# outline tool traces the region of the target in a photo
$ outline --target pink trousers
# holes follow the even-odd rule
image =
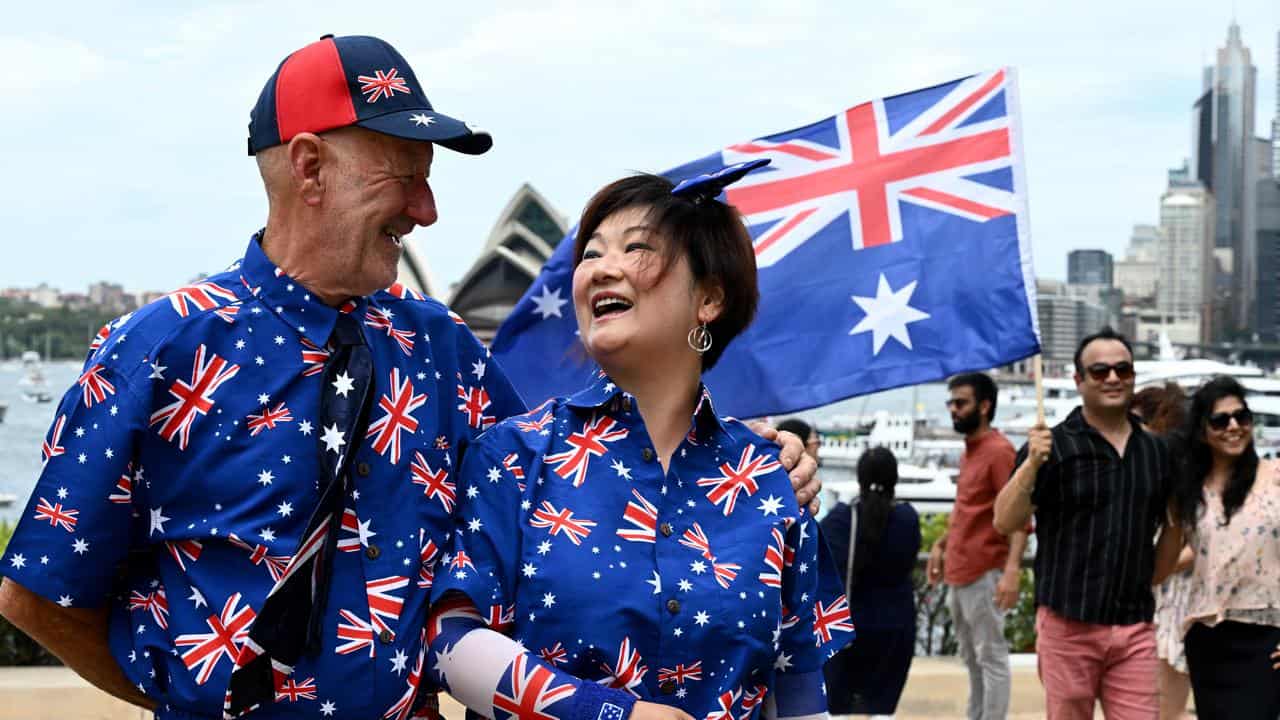
[[[1082,622],[1063,617],[1044,607],[1039,607],[1036,618],[1038,671],[1046,696],[1046,707],[1048,720],[1093,720],[1095,703],[1100,701],[1107,720],[1157,720],[1159,713],[1154,625],[1150,622],[1127,625],[1104,625]]]

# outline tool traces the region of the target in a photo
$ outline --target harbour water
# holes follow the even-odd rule
[[[0,426],[0,494],[13,494],[19,499],[10,507],[0,507],[0,520],[15,522],[22,511],[41,469],[40,446],[53,419],[62,395],[75,381],[81,368],[78,362],[62,361],[44,365],[44,370],[54,401],[49,403],[35,403],[24,400],[18,382],[22,376],[21,370],[0,372],[0,404],[8,405],[8,412]],[[867,415],[882,410],[895,414],[917,412],[941,420],[945,414],[945,384],[930,384],[911,388],[902,388],[847,400],[829,406],[794,414],[804,419],[821,422],[837,416]]]

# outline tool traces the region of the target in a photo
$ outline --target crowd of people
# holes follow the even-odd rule
[[[327,36],[289,55],[267,82],[252,113],[248,139],[268,197],[268,218],[232,268],[104,327],[92,344],[83,374],[62,399],[43,447],[45,465],[1,563],[0,612],[97,687],[165,718],[437,717],[440,689],[484,717],[557,720],[740,720],[894,713],[910,670],[916,639],[912,576],[922,537],[916,510],[895,500],[897,459],[880,447],[858,458],[858,498],[815,520],[817,433],[801,423],[747,424],[719,415],[702,376],[752,320],[758,301],[753,243],[736,210],[719,199],[724,188],[768,162],[758,160],[680,182],[642,173],[607,184],[587,204],[576,233],[572,298],[584,350],[601,370],[586,389],[529,410],[482,345],[447,307],[395,283],[402,236],[438,217],[428,178],[436,146],[475,155],[491,148],[489,134],[434,110],[405,59],[378,38]],[[929,550],[926,580],[947,586],[957,643],[970,677],[969,718],[1006,717],[1012,682],[1003,621],[1018,599],[1022,556],[1034,529],[1037,651],[1049,718],[1091,718],[1098,700],[1109,718],[1177,717],[1192,692],[1200,717],[1277,718],[1280,700],[1280,467],[1257,458],[1245,390],[1229,378],[1211,380],[1186,401],[1174,386],[1135,393],[1133,353],[1125,338],[1107,329],[1083,339],[1074,359],[1082,406],[1055,428],[1035,427],[1020,452],[995,427],[998,387],[982,372],[950,379],[948,410],[966,445],[946,531]]]

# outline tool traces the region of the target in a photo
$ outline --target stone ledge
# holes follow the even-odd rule
[[[151,714],[111,697],[94,688],[65,667],[41,667],[27,668],[1,667],[0,675],[0,720],[150,720]],[[959,659],[916,657],[913,662],[910,675],[896,716],[897,720],[964,718],[968,689],[968,676]],[[1038,718],[1044,715],[1043,693],[1036,675],[1034,656],[1014,656],[1011,660],[1013,683],[1010,718]],[[450,720],[463,720],[463,710],[453,699],[446,696],[441,699],[442,714]]]

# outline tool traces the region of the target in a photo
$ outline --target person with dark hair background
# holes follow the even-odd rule
[[[798,418],[788,418],[778,423],[777,428],[778,432],[789,432],[794,434],[804,442],[805,452],[811,456],[815,462],[819,460],[818,453],[821,446],[821,439],[818,432],[810,423]]]
[[[1156,606],[1154,617],[1156,628],[1156,648],[1159,661],[1158,688],[1160,695],[1160,720],[1179,720],[1187,716],[1186,709],[1190,688],[1184,651],[1182,623],[1186,607],[1190,573],[1194,556],[1189,547],[1184,546],[1173,574],[1155,586]],[[1131,411],[1140,418],[1145,429],[1156,436],[1166,437],[1177,431],[1185,420],[1188,398],[1178,383],[1167,382],[1162,386],[1147,387],[1135,394]]]
[[[1280,466],[1274,461],[1260,462],[1253,441],[1253,416],[1245,400],[1245,389],[1235,379],[1219,375],[1194,392],[1188,416],[1174,442],[1175,490],[1169,508],[1170,517],[1157,545],[1156,579],[1172,573],[1186,538],[1195,554],[1183,626],[1187,661],[1198,717],[1270,720],[1280,717],[1280,673],[1275,662],[1280,653]]]
[[[922,540],[918,514],[909,503],[895,503],[894,494],[898,477],[897,460],[889,449],[879,446],[866,451],[857,462],[859,496],[853,503],[839,503],[820,523],[848,594],[850,607],[858,629],[858,639],[828,661],[825,669],[829,711],[834,714],[894,714],[914,656],[916,613],[911,575]],[[856,510],[856,531],[853,521]]]

